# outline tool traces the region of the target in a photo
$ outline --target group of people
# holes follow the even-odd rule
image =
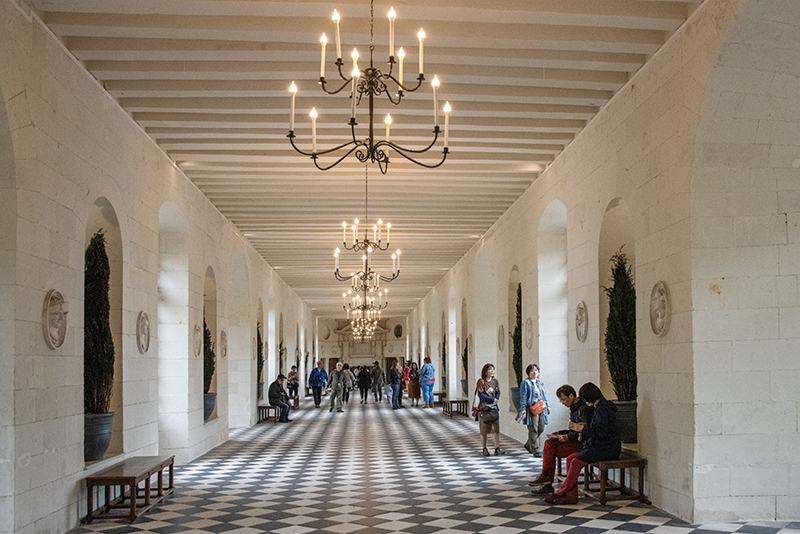
[[[578,476],[587,464],[618,458],[621,452],[621,435],[615,403],[604,398],[598,386],[590,382],[583,385],[577,394],[571,385],[562,385],[556,392],[559,401],[570,410],[568,428],[550,434],[544,442],[543,451],[539,447],[539,440],[548,421],[550,407],[543,382],[539,378],[539,366],[531,363],[526,370],[527,377],[520,386],[520,411],[517,418],[527,425],[528,435],[524,448],[536,457],[542,458],[542,472],[528,484],[533,487],[532,495],[545,495],[546,502],[556,504],[573,504],[578,502]],[[475,388],[477,417],[480,423],[480,433],[484,456],[490,455],[487,445],[488,434],[493,435],[495,457],[506,453],[499,446],[499,384],[494,376],[495,370],[493,364],[485,364]],[[557,491],[554,486],[556,463],[558,458],[566,458],[567,471],[565,479]]]

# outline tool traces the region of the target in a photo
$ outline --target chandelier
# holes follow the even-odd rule
[[[380,318],[381,310],[387,306],[388,300],[383,301],[389,290],[384,290],[383,294],[378,290],[377,297],[369,294],[374,292],[364,287],[363,291],[364,297],[359,294],[352,296],[350,302],[347,301],[347,297],[353,295],[352,289],[343,294],[344,303],[343,306],[346,312],[352,328],[353,336],[353,340],[361,342],[368,341],[372,338]]]
[[[405,53],[401,46],[395,59],[394,30],[395,13],[393,7],[389,12],[389,45],[388,74],[374,67],[374,5],[370,0],[370,31],[369,66],[362,73],[357,65],[359,56],[357,49],[352,51],[353,68],[348,78],[343,72],[340,32],[340,16],[335,9],[332,17],[335,24],[336,48],[337,58],[335,65],[342,82],[338,87],[329,88],[325,75],[325,56],[327,37],[323,32],[321,39],[321,62],[319,83],[325,93],[334,95],[349,89],[351,110],[349,124],[351,141],[330,148],[318,149],[316,131],[317,111],[313,107],[310,113],[311,123],[311,152],[302,151],[295,143],[295,100],[297,88],[293,81],[290,87],[291,102],[290,127],[288,137],[293,148],[302,155],[310,156],[317,168],[324,171],[333,168],[353,153],[360,162],[377,163],[381,172],[385,174],[388,167],[390,149],[407,160],[426,168],[436,168],[443,164],[448,154],[448,134],[450,106],[447,102],[443,108],[444,124],[442,158],[438,163],[426,164],[414,158],[427,152],[436,144],[440,135],[438,94],[439,80],[435,75],[431,83],[433,91],[433,138],[426,147],[417,149],[404,147],[390,140],[391,117],[388,113],[384,121],[386,129],[385,139],[375,141],[375,98],[385,93],[391,105],[398,105],[406,92],[416,92],[425,80],[423,72],[423,42],[425,35],[422,28],[419,33],[419,73],[414,86],[404,84],[403,65]],[[366,137],[358,137],[356,131],[356,109],[365,96],[368,102],[368,132]],[[332,155],[332,163],[320,164],[319,157]],[[396,86],[396,92],[390,91],[389,85]],[[396,77],[393,71],[396,63],[398,67]]]

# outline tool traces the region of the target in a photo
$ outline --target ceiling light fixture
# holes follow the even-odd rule
[[[352,140],[328,149],[318,149],[316,132],[317,112],[313,107],[311,111],[311,152],[302,151],[295,143],[295,99],[298,89],[293,81],[290,87],[291,101],[290,128],[288,136],[292,146],[298,153],[311,157],[316,167],[321,170],[330,170],[353,153],[360,162],[377,163],[381,172],[385,175],[389,162],[389,149],[415,164],[427,168],[436,168],[443,164],[448,154],[448,135],[450,106],[447,102],[443,109],[445,119],[442,158],[438,163],[426,164],[414,158],[428,151],[435,145],[440,135],[438,94],[439,80],[435,75],[432,81],[434,121],[433,139],[427,147],[416,149],[404,147],[390,140],[391,116],[385,118],[386,131],[385,140],[375,141],[375,97],[385,93],[391,104],[398,105],[406,92],[417,92],[425,78],[423,72],[423,43],[425,36],[422,28],[419,33],[419,73],[415,87],[403,85],[403,61],[406,54],[401,47],[397,52],[398,74],[394,76],[393,72],[395,63],[394,26],[396,15],[392,8],[389,12],[389,70],[386,75],[374,66],[374,4],[370,0],[370,64],[362,73],[358,67],[358,51],[354,48],[352,54],[353,68],[349,78],[342,71],[343,65],[338,12],[334,9],[333,18],[335,26],[337,60],[335,64],[343,84],[337,88],[328,89],[325,73],[325,56],[327,37],[323,32],[321,39],[321,62],[319,83],[327,94],[338,94],[349,87],[351,103],[350,127]],[[356,109],[365,95],[368,99],[369,109],[368,119],[369,125],[367,138],[359,139],[356,133]],[[328,165],[321,165],[318,158],[330,154],[336,159]],[[397,91],[393,95],[389,90],[388,83],[397,85]]]

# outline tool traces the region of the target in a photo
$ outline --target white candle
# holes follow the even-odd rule
[[[398,80],[400,85],[402,85],[403,81],[403,62],[405,55],[405,53],[402,47],[398,50],[399,66]]]
[[[392,57],[394,56],[394,24],[396,16],[395,12],[392,7],[388,14],[390,24],[389,29],[389,56]]]
[[[343,292],[343,308],[347,309],[346,308],[346,296],[347,294]]]
[[[332,18],[335,23],[336,29],[336,41],[337,59],[341,59],[342,55],[341,53],[340,34],[340,26],[339,28],[340,17],[337,11],[334,10]]]
[[[359,54],[356,48],[355,47],[351,55],[351,56],[353,60],[353,70],[354,72],[359,69],[358,68],[357,63],[359,55]]]
[[[293,81],[289,89],[291,96],[291,104],[290,127],[290,131],[294,131],[295,107],[295,100],[297,89],[296,85]]]
[[[382,220],[380,219],[379,218],[377,226],[378,232],[378,242],[379,244],[381,240],[382,230]]]
[[[356,237],[357,227],[354,223],[352,226],[352,236],[353,244],[357,243],[356,242]]]
[[[351,118],[355,119],[356,114],[357,94],[356,94],[358,82],[360,76],[360,72],[356,66],[352,73],[351,101]]]
[[[434,76],[432,83],[433,92],[434,112],[434,125],[435,127],[439,125],[438,108],[438,95],[437,91],[439,86],[439,81],[437,76]]]
[[[386,226],[387,230],[386,242],[388,246],[389,240],[389,236],[391,225],[391,224],[387,222]]]
[[[449,119],[449,115],[451,108],[447,101],[444,107],[445,120],[444,131],[444,148],[448,148],[448,141]]]
[[[400,267],[400,255],[401,253],[399,249],[396,251],[397,257],[397,269],[399,273]]]
[[[321,48],[321,58],[320,77],[323,78],[325,77],[325,53],[327,42],[327,38],[324,32],[320,38]]]
[[[347,223],[345,222],[342,223],[343,229],[343,243],[346,244],[346,233]]]
[[[339,248],[337,248],[336,247],[334,256],[335,258],[335,271],[338,271],[339,267]]]
[[[312,153],[316,153],[316,125],[317,113],[315,109],[316,108],[312,108],[310,115],[312,122]]]
[[[396,259],[397,257],[395,253],[393,253],[392,256],[392,270],[393,276],[396,271]]]
[[[422,75],[423,73],[423,41],[425,37],[425,34],[422,28],[418,34],[419,42],[419,74]]]
[[[390,142],[390,129],[392,122],[392,120],[390,114],[387,114],[385,121],[386,127],[386,142]]]

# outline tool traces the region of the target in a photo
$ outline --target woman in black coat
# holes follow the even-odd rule
[[[594,406],[594,413],[588,426],[583,425],[575,430],[581,431],[580,440],[583,444],[582,450],[566,458],[567,472],[565,481],[556,492],[547,495],[546,502],[556,504],[573,504],[578,502],[578,477],[581,471],[587,464],[601,461],[618,459],[621,451],[621,436],[618,422],[617,409],[614,403],[604,398],[599,388],[591,382],[583,385],[579,391],[579,397],[589,406]]]

